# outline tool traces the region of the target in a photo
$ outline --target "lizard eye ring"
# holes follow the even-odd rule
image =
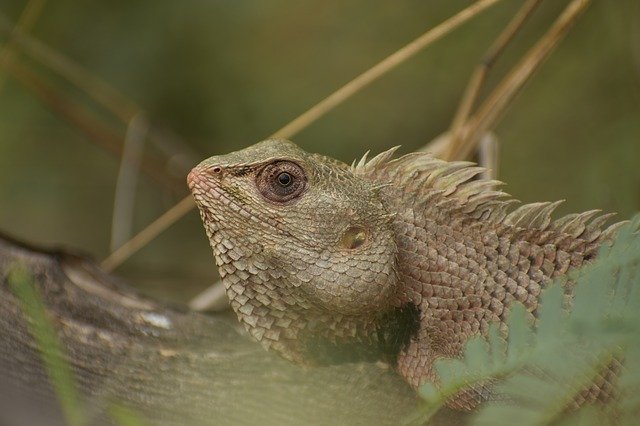
[[[267,165],[256,175],[256,185],[260,193],[267,199],[273,202],[280,203],[286,203],[299,197],[303,194],[307,187],[307,178],[303,169],[297,164],[290,161],[280,160]]]

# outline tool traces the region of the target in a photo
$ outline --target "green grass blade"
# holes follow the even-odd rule
[[[38,347],[44,366],[54,390],[60,402],[65,419],[70,426],[78,426],[87,424],[83,405],[77,391],[74,378],[69,364],[65,361],[64,350],[50,321],[46,314],[45,307],[40,294],[34,283],[32,276],[24,266],[16,264],[9,268],[8,282],[14,294],[18,298],[30,332]]]

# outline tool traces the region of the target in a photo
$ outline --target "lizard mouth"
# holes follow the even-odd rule
[[[223,190],[211,178],[205,170],[203,171],[201,167],[194,167],[187,176],[187,182],[188,186],[200,213],[202,219],[205,224],[213,225],[216,229],[219,229],[219,224],[225,222],[221,219],[225,216],[222,211],[225,205],[229,206],[233,203],[225,194]]]
[[[221,222],[220,216],[223,216],[220,211],[222,206],[226,206],[232,209],[235,204],[227,197],[223,190],[203,179],[199,177],[190,178],[194,171],[192,171],[189,176],[188,184],[196,204],[203,215],[203,219],[207,222]]]
[[[222,186],[201,171],[196,168],[188,174],[187,182],[200,212],[203,222],[212,226],[217,232],[225,228],[233,228],[233,222],[240,229],[252,228],[257,230],[266,227],[294,241],[299,241],[299,237],[286,228],[284,224],[279,220],[253,208],[249,203],[240,202]]]

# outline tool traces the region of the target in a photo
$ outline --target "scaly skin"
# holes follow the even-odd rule
[[[440,357],[460,357],[465,341],[476,334],[486,334],[491,323],[504,324],[511,301],[520,301],[535,316],[541,290],[553,278],[592,260],[603,242],[609,241],[617,225],[601,229],[608,216],[593,211],[552,221],[549,216],[558,203],[526,204],[508,213],[509,195],[494,189],[500,182],[472,180],[482,169],[463,162],[448,163],[418,152],[392,160],[393,149],[351,167],[328,157],[307,153],[285,140],[268,140],[234,153],[205,160],[190,172],[188,182],[202,217],[232,307],[245,327],[263,346],[298,364],[320,364],[362,359],[382,359],[395,364],[396,369],[414,389],[424,382],[439,382],[432,364]],[[488,389],[476,386],[449,400],[450,407],[469,410],[491,395]],[[605,398],[611,393],[612,369],[608,369],[577,403]]]

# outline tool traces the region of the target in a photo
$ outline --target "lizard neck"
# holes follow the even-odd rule
[[[431,195],[429,203],[418,203],[397,191],[385,198],[399,211],[393,224],[398,248],[397,260],[401,292],[406,298],[400,302],[414,304],[437,325],[448,323],[453,328],[464,325],[469,333],[486,332],[491,322],[504,321],[510,305],[515,301],[521,302],[535,316],[541,291],[552,279],[594,258],[601,241],[589,238],[588,229],[585,238],[575,236],[563,231],[553,223],[537,227],[510,223],[508,216],[504,221],[487,220],[481,212],[465,212],[458,199],[438,193]]]
[[[305,365],[326,365],[346,362],[383,360],[393,362],[400,350],[419,327],[419,315],[415,304],[393,307],[383,312],[357,316],[336,314],[301,303],[284,287],[278,286],[272,275],[275,271],[264,271],[256,274],[238,269],[232,262],[220,267],[224,285],[232,307],[248,333],[269,350],[274,350],[288,360]]]

